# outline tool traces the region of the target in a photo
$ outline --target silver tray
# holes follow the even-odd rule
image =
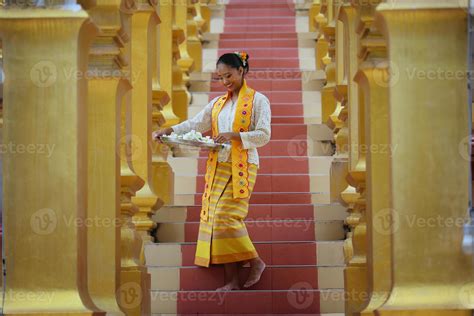
[[[195,147],[203,149],[214,149],[219,150],[225,147],[223,146],[225,145],[214,143],[214,144],[197,141],[191,140],[186,140],[174,138],[167,136],[164,135],[159,138],[165,143],[165,144],[179,146],[188,146]]]

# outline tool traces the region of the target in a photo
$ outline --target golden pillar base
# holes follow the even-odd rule
[[[150,290],[151,286],[151,278],[149,273],[147,273],[146,268],[141,269],[131,270],[123,270],[121,273],[121,285],[117,293],[117,299],[120,303],[120,307],[124,310],[127,316],[147,316],[151,314],[150,306],[151,306]]]

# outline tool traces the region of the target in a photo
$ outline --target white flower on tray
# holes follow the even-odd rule
[[[170,134],[170,138],[174,138],[183,140],[194,141],[202,142],[210,144],[214,144],[214,140],[209,136],[204,137],[200,132],[196,132],[195,130],[191,130],[190,132],[180,135],[173,132]]]

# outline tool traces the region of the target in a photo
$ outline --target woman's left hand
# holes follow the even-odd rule
[[[227,133],[221,133],[214,137],[214,141],[217,143],[224,143],[229,142],[232,140],[240,140],[240,134],[238,133],[229,132]]]

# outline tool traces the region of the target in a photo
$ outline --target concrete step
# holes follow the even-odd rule
[[[260,25],[257,29],[261,32],[294,32],[296,31],[296,27],[294,23],[290,24],[286,23],[288,24],[280,24],[264,25]],[[224,27],[224,31],[227,32],[250,32],[255,31],[255,27],[256,26],[252,25],[242,24],[244,25],[225,25]]]
[[[269,81],[262,79],[248,79],[247,84],[254,89],[258,91],[288,91],[301,90],[301,79],[290,79],[283,79],[279,80]],[[269,58],[264,58],[252,59],[252,63],[259,61],[266,61],[268,60],[277,61],[286,60],[293,61],[296,59],[290,58],[273,57]],[[217,80],[211,80],[211,89],[214,91],[220,91],[225,92],[225,90],[222,86],[221,82]]]
[[[343,267],[320,267],[312,265],[302,266],[274,266],[268,265],[258,283],[247,290],[290,290],[296,283],[307,282],[311,289],[331,289],[344,287],[343,274]],[[225,284],[224,265],[214,265],[209,268],[195,267],[156,267],[148,266],[148,271],[151,275],[151,290],[178,291],[211,291],[220,287]],[[249,275],[250,268],[245,267],[240,270],[239,280],[242,286]]]
[[[344,228],[343,227],[344,221],[319,221],[309,220],[257,221],[247,220],[245,222],[250,237],[252,241],[324,241],[341,240],[345,238]],[[158,242],[195,242],[198,236],[199,222],[187,222],[183,223],[160,223],[158,226],[156,236]]]
[[[270,103],[274,102],[281,103],[302,103],[302,95],[301,91],[259,91],[262,93],[269,99]],[[222,95],[222,93],[220,92],[212,92],[210,93],[209,94],[209,100],[211,100]]]
[[[282,16],[262,17],[263,16],[257,17],[235,16],[225,17],[225,25],[224,29],[226,34],[229,30],[228,31],[227,27],[231,26],[252,25],[254,28],[262,26],[266,26],[289,25],[295,25],[295,17]]]
[[[330,192],[306,193],[271,193],[253,192],[250,200],[250,204],[331,204]],[[202,194],[180,194],[174,196],[174,206],[192,206],[201,205]]]
[[[346,208],[339,204],[323,204],[319,205],[307,204],[253,204],[249,205],[249,211],[247,216],[247,220],[261,221],[276,220],[323,220],[327,221],[336,220],[345,220],[347,216]],[[164,206],[157,211],[153,216],[153,220],[158,223],[188,222],[196,222],[200,220],[201,206]]]
[[[242,16],[249,17],[290,17],[294,18],[294,11],[284,4],[283,3],[283,7],[276,7],[266,8],[256,7],[252,4],[252,8],[243,8],[230,5],[231,7],[228,6],[225,14],[226,18],[237,17],[244,17]]]
[[[295,288],[290,290],[272,291],[238,291],[226,292],[204,291],[151,291],[152,313],[158,314],[186,315],[184,314],[194,315],[198,314],[217,315],[230,314],[234,315],[251,313],[255,315],[272,315],[276,314],[297,315],[309,314],[314,315],[319,315],[322,313],[341,313],[344,309],[344,294],[342,289],[320,290],[311,289],[309,282],[304,282],[295,284]]]
[[[330,182],[329,175],[325,174],[306,175],[300,174],[296,176],[291,174],[262,174],[260,173],[257,178],[253,192],[266,192],[271,193],[284,192],[288,193],[292,192],[299,193],[315,193],[328,191],[330,188]],[[175,176],[175,194],[186,194],[203,193],[204,191],[205,182],[204,173],[197,176],[184,176],[186,175]]]
[[[329,174],[333,156],[307,157],[303,157],[296,159],[292,157],[285,157],[271,156],[269,157],[260,157],[260,167],[257,174],[291,174],[295,175],[302,174]],[[207,157],[192,158],[186,157],[179,157],[177,158],[170,158],[168,162],[172,168],[176,175],[196,175],[204,170],[207,161]]]
[[[285,266],[315,265],[323,267],[339,267],[344,266],[343,241],[323,241],[283,242],[270,242],[254,242],[256,249],[260,256],[268,265]],[[189,243],[165,243],[149,244],[145,245],[145,253],[147,265],[153,267],[187,267],[194,266],[194,259],[196,248],[196,242]]]
[[[227,49],[232,48],[232,49],[241,47],[252,48],[272,48],[276,49],[281,48],[291,48],[298,47],[298,41],[296,38],[290,39],[283,39],[279,38],[269,39],[263,39],[253,38],[251,39],[221,39],[219,42],[219,49]],[[271,67],[278,67],[272,65]]]

